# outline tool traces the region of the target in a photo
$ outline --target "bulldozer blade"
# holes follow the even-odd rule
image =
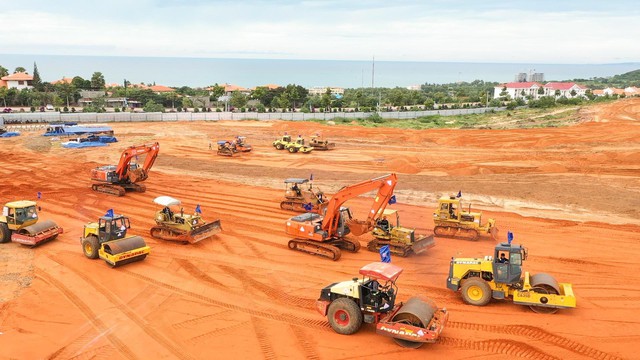
[[[355,219],[351,219],[347,220],[347,226],[348,226],[351,233],[355,236],[359,236],[368,232],[372,230],[373,228],[372,224],[366,221],[361,221]]]
[[[203,240],[211,237],[221,232],[221,226],[220,221],[218,218],[217,220],[209,222],[191,231],[189,238],[189,243],[196,243]]]
[[[498,241],[498,234],[499,230],[498,228],[494,226],[489,231],[490,234],[492,239],[496,241]]]
[[[422,235],[417,239],[416,239],[414,243],[411,247],[412,251],[416,254],[418,254],[424,252],[428,249],[434,246],[435,246],[435,240],[433,235],[426,236]]]

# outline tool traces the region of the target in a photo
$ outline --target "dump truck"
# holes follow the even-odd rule
[[[374,252],[378,252],[382,246],[388,245],[391,253],[404,257],[414,254],[419,254],[424,252],[435,245],[435,241],[433,235],[425,235],[427,234],[416,235],[414,229],[401,226],[398,211],[394,209],[384,209],[381,216],[376,221],[375,226],[371,232],[373,239],[367,243],[367,250]],[[388,220],[395,219],[395,224]]]
[[[285,199],[281,201],[280,208],[284,210],[288,210],[300,212],[310,212],[321,213],[323,206],[327,201],[322,191],[313,189],[313,184],[309,179],[303,178],[288,178],[284,180],[285,188]]]
[[[527,259],[528,251],[524,246],[506,242],[496,246],[493,256],[485,256],[481,258],[451,258],[449,273],[447,280],[447,287],[456,292],[460,291],[464,302],[471,305],[480,306],[485,306],[493,299],[503,300],[508,299],[517,304],[529,306],[536,313],[554,313],[561,309],[576,308],[576,299],[570,283],[558,283],[554,277],[545,273],[540,273],[532,275],[528,272],[522,272],[522,262]]]
[[[192,244],[212,237],[221,231],[220,220],[218,219],[208,222],[204,221],[199,212],[199,205],[193,214],[185,214],[183,208],[178,209],[171,209],[178,207],[181,203],[181,201],[168,196],[159,196],[154,199],[154,203],[164,207],[157,211],[154,218],[156,225],[150,229],[150,235],[155,238]]]
[[[335,332],[345,335],[355,334],[362,326],[363,322],[376,325],[376,333],[393,338],[398,345],[408,348],[419,348],[422,344],[436,342],[447,323],[449,314],[446,308],[437,308],[431,299],[418,297],[411,297],[405,302],[397,303],[398,288],[396,282],[403,269],[390,263],[376,262],[365,265],[360,270],[361,278],[355,277],[351,280],[334,283],[323,288],[316,303],[316,309],[321,315],[326,316],[330,325]]]
[[[497,239],[498,229],[495,225],[495,219],[488,219],[487,224],[482,223],[482,212],[472,212],[470,203],[467,211],[463,207],[459,196],[442,196],[438,201],[438,206],[433,214],[434,228],[434,235],[442,237],[459,237],[474,240],[478,240],[481,234],[490,235],[493,239]]]
[[[35,246],[47,241],[54,240],[58,235],[63,233],[63,228],[59,227],[55,222],[51,220],[39,221],[36,202],[27,200],[20,200],[11,202],[5,204],[3,208],[2,216],[0,216],[0,243],[6,243],[10,241],[29,246]]]
[[[131,228],[129,218],[109,211],[106,215],[99,218],[97,222],[93,222],[89,223],[84,226],[83,235],[80,240],[84,255],[90,259],[102,258],[109,266],[114,267],[145,259],[150,252],[150,248],[141,236],[133,236],[127,237],[127,231]]]

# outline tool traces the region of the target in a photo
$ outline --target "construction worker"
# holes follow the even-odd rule
[[[505,253],[501,253],[499,258],[498,261],[500,263],[504,263],[508,264],[509,262],[509,261],[506,257]]]
[[[388,221],[386,216],[383,216],[383,218],[377,221],[377,226],[382,230],[389,233],[390,227],[389,221]]]

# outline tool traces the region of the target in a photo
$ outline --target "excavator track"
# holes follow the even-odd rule
[[[150,229],[150,234],[152,237],[164,240],[182,242],[186,243],[190,242],[189,237],[186,231],[180,231],[180,230],[167,227],[159,226],[155,226]]]
[[[331,241],[330,244],[340,249],[355,253],[359,251],[361,247],[361,245],[359,241],[347,238],[340,238]]]
[[[309,254],[321,256],[335,261],[339,260],[341,256],[341,252],[339,248],[335,246],[314,241],[310,241],[299,239],[291,239],[288,243],[289,249],[304,252]]]
[[[459,237],[475,241],[479,239],[479,235],[478,231],[474,229],[470,229],[460,228],[453,226],[436,226],[434,229],[434,234],[440,237],[449,237],[447,238]]]
[[[126,190],[122,187],[118,185],[104,184],[93,184],[92,186],[92,190],[98,192],[104,193],[117,196],[124,196],[126,192]]]

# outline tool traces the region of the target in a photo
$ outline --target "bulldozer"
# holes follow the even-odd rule
[[[217,155],[226,156],[232,157],[234,154],[238,153],[238,150],[235,144],[232,142],[224,140],[219,140],[221,141],[217,141]]]
[[[495,225],[495,219],[488,219],[487,224],[482,224],[482,212],[471,212],[471,205],[469,204],[468,210],[464,210],[459,196],[442,196],[438,201],[438,206],[433,214],[434,228],[434,235],[444,237],[460,237],[469,239],[474,241],[479,239],[481,233],[490,235],[493,239],[497,239],[498,229]]]
[[[157,211],[154,218],[157,225],[150,229],[150,236],[165,240],[174,241],[193,244],[208,238],[212,237],[221,231],[220,221],[219,219],[209,222],[205,222],[199,213],[199,205],[194,214],[185,214],[182,207],[177,213],[170,208],[180,206],[180,201],[168,196],[161,196],[154,199],[154,203],[163,206],[162,210]]]
[[[333,149],[335,148],[335,143],[329,142],[328,140],[324,140],[317,134],[315,135],[310,137],[309,147],[310,146],[314,148],[314,150],[319,150],[323,151]]]
[[[139,236],[126,237],[127,230],[131,228],[129,218],[122,215],[114,214],[111,209],[106,215],[99,218],[97,222],[92,222],[85,225],[80,242],[85,256],[90,259],[102,258],[109,266],[114,267],[137,261],[143,260],[150,252],[150,247],[147,246],[143,238]]]
[[[321,213],[323,206],[327,201],[322,190],[314,191],[312,182],[308,179],[304,178],[288,178],[284,180],[285,186],[285,199],[280,204],[281,209],[302,212],[308,212]],[[306,188],[300,188],[306,184]]]
[[[237,136],[235,141],[237,150],[241,152],[249,152],[253,149],[251,145],[246,143],[246,137],[244,136]]]
[[[403,303],[396,304],[398,289],[396,282],[403,269],[390,263],[375,262],[366,265],[360,269],[361,278],[355,277],[351,280],[334,283],[322,289],[319,298],[316,303],[316,308],[321,315],[326,316],[330,325],[335,332],[345,335],[355,334],[362,326],[363,322],[375,324],[376,328],[376,333],[393,338],[398,345],[408,348],[419,348],[422,344],[436,342],[447,323],[449,314],[446,308],[437,308],[429,298],[412,297]]]
[[[560,309],[576,307],[576,299],[572,289],[572,285],[567,283],[558,283],[553,276],[542,272],[531,276],[529,272],[522,273],[522,262],[527,259],[528,251],[524,246],[513,244],[509,241],[496,246],[493,256],[486,256],[482,258],[451,258],[449,273],[447,280],[447,287],[456,292],[460,291],[464,302],[471,305],[480,306],[485,306],[493,299],[510,299],[517,304],[529,306],[534,312],[550,314],[556,312]]]
[[[368,242],[367,249],[373,252],[378,252],[382,246],[389,245],[390,252],[398,255],[402,257],[406,257],[413,253],[419,254],[434,246],[435,242],[433,235],[415,235],[415,229],[408,228],[400,226],[399,214],[397,210],[393,209],[384,209],[382,216],[378,218],[371,233],[374,239]],[[395,225],[388,221],[395,218]]]
[[[57,224],[51,220],[47,220],[39,222],[37,211],[37,203],[33,201],[23,200],[10,202],[5,204],[3,208],[2,216],[0,216],[0,243],[6,243],[10,241],[30,246],[35,246],[47,241],[54,240],[58,235],[63,233],[63,228],[57,226]]]

